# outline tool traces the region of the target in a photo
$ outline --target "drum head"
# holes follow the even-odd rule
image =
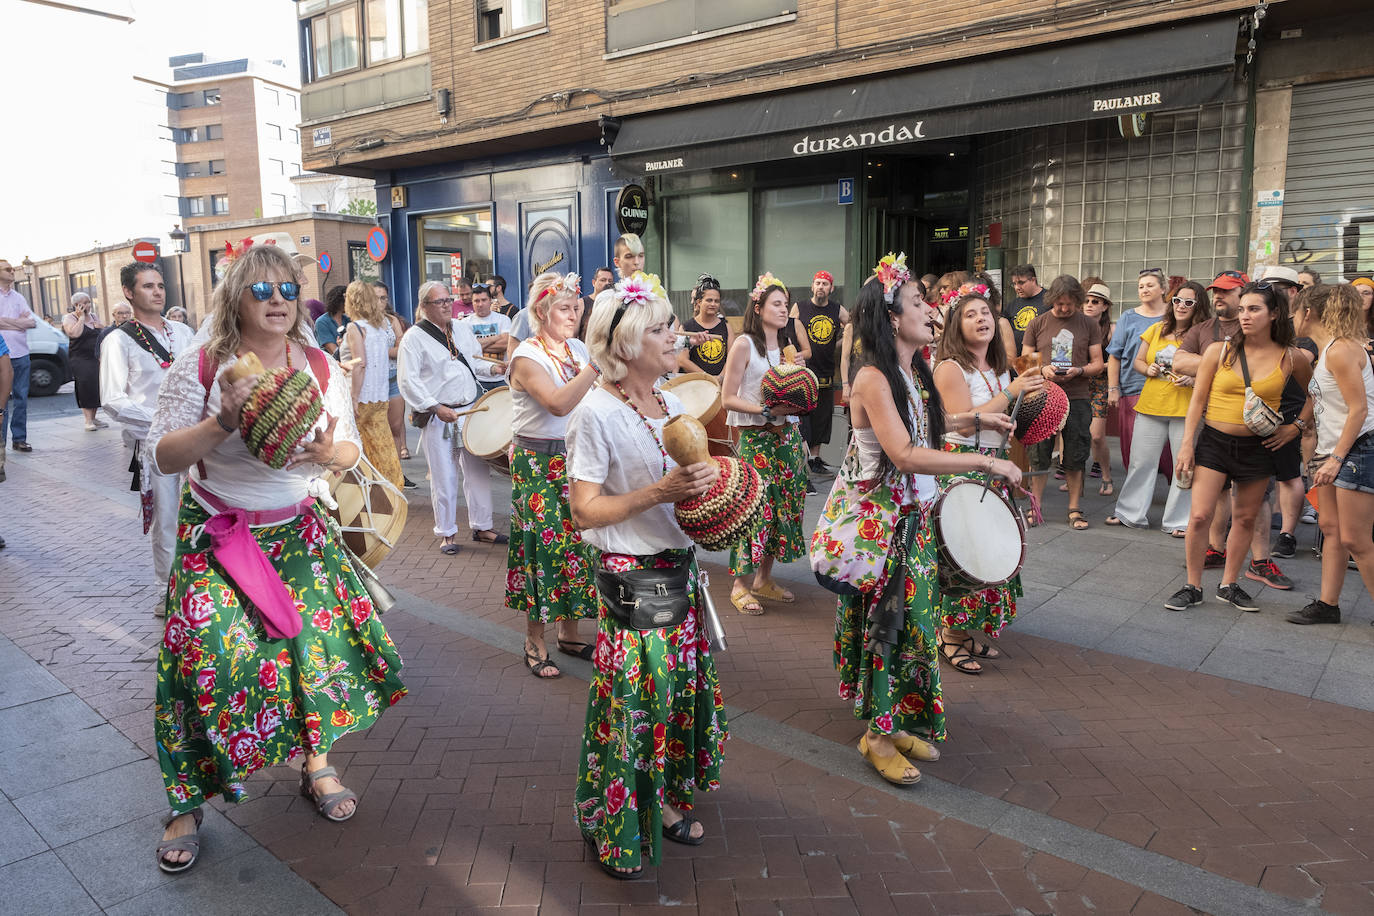
[[[484,459],[491,459],[504,454],[510,447],[513,436],[513,397],[510,387],[501,387],[486,393],[476,400],[468,410],[486,406],[486,411],[474,413],[464,419],[462,433],[463,447],[471,454]]]
[[[936,525],[940,545],[946,554],[969,578],[988,583],[1004,582],[1014,576],[1022,562],[1024,547],[1022,528],[1014,510],[996,491],[989,490],[984,498],[983,482],[957,481],[946,490],[942,498]]]
[[[408,504],[403,495],[370,466],[361,461],[358,466],[340,474],[332,475],[330,479],[332,495],[340,508],[331,511],[342,527],[345,544],[368,566],[375,568],[391,551],[403,532],[408,514]],[[377,473],[369,480],[368,473]]]
[[[660,385],[662,391],[670,391],[682,401],[685,411],[706,425],[714,418],[721,408],[721,389],[717,380],[708,374],[699,372],[683,374]]]

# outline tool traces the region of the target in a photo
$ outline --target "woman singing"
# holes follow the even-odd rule
[[[663,839],[694,846],[704,842],[704,826],[691,815],[695,792],[717,789],[727,726],[718,678],[709,648],[701,594],[707,584],[699,574],[690,541],[674,520],[673,502],[704,493],[715,479],[715,463],[676,467],[662,443],[665,420],[684,411],[676,396],[656,390],[654,381],[674,367],[676,357],[672,310],[656,278],[638,273],[599,296],[587,331],[591,352],[608,380],[584,399],[568,425],[572,517],[599,554],[603,576],[648,569],[680,569],[684,615],[680,622],[654,629],[636,629],[616,617],[602,598],[576,794],[577,823],[604,871],[621,880],[639,876],[644,848],[654,865],[660,862]]]
[[[509,373],[513,405],[512,502],[506,597],[506,607],[527,614],[526,665],[539,678],[557,677],[562,673],[550,658],[543,638],[546,623],[558,622],[558,648],[563,653],[591,660],[593,649],[578,639],[577,620],[596,615],[590,553],[569,516],[564,436],[568,417],[599,378],[584,344],[574,338],[581,296],[577,276],[545,272],[531,284],[528,310],[534,335],[513,349]]]
[[[1032,394],[1044,388],[1044,377],[1031,372],[1011,379],[1007,353],[1001,339],[998,318],[987,299],[989,290],[979,282],[960,286],[948,312],[949,322],[940,339],[934,382],[944,408],[954,412],[971,412],[975,419],[972,437],[952,430],[944,435],[944,451],[962,454],[974,453],[995,458],[1007,458],[1003,434],[992,425],[1008,415],[1020,393]],[[940,635],[941,658],[963,674],[979,674],[982,669],[977,659],[997,659],[1001,653],[989,643],[977,641],[970,631],[980,630],[994,638],[1016,616],[1016,601],[1023,593],[1019,575],[1005,585],[962,596],[943,598],[940,607],[943,629]],[[955,475],[941,476],[940,485],[947,485]]]
[[[1186,539],[1187,583],[1164,604],[1167,610],[1183,611],[1202,602],[1201,580],[1209,528],[1226,480],[1233,484],[1233,512],[1223,575],[1215,597],[1242,611],[1258,612],[1259,606],[1238,584],[1239,570],[1249,547],[1268,482],[1277,472],[1274,452],[1246,425],[1244,411],[1247,386],[1276,414],[1280,408],[1280,395],[1291,372],[1306,373],[1307,364],[1292,347],[1294,335],[1286,294],[1267,284],[1250,283],[1241,290],[1238,333],[1229,340],[1212,343],[1203,353],[1175,467],[1175,475],[1193,473],[1192,504]]]
[[[366,729],[406,692],[399,678],[400,659],[352,565],[326,526],[313,494],[328,491],[316,478],[322,471],[351,469],[360,454],[347,378],[334,360],[315,348],[299,295],[299,276],[293,260],[275,246],[250,247],[232,263],[213,295],[214,324],[208,343],[179,355],[162,383],[148,441],[162,474],[189,473],[190,483],[181,498],[177,549],[169,586],[166,629],[158,659],[155,716],[158,755],[172,812],[156,856],[161,870],[183,872],[197,861],[202,804],[217,794],[237,803],[250,796],[244,781],[258,769],[303,757],[301,791],[327,820],[345,821],[355,813],[357,796],[343,787],[325,757],[334,742],[348,732]],[[251,351],[267,369],[286,367],[307,373],[323,391],[321,425],[286,466],[276,471],[249,452],[238,432],[241,410],[259,376],[228,382],[221,372]],[[214,544],[208,531],[230,524],[241,537]]]
[[[758,279],[743,319],[742,333],[731,346],[722,379],[722,405],[728,410],[727,423],[739,431],[738,452],[741,461],[751,462],[762,477],[767,493],[757,529],[731,552],[730,572],[735,577],[730,599],[740,613],[754,616],[764,613],[759,598],[791,604],[796,595],[778,585],[771,575],[775,561],[789,562],[803,555],[808,547],[801,528],[806,489],[805,448],[798,426],[799,414],[793,409],[770,408],[762,402],[761,382],[768,369],[781,363],[781,352],[795,319],[789,317],[790,303],[786,287],[768,272]],[[752,585],[744,578],[752,573]]]
[[[927,517],[938,492],[935,475],[991,472],[1019,484],[1021,470],[1006,460],[976,453],[953,453],[936,450],[945,433],[945,408],[919,350],[934,341],[937,311],[921,298],[919,285],[911,280],[902,262],[888,256],[860,291],[856,309],[859,336],[867,364],[856,373],[850,408],[855,431],[840,475],[870,483],[869,496],[899,519],[910,515],[910,548],[902,568],[884,573],[903,577],[903,617],[896,644],[886,651],[869,649],[866,634],[873,605],[881,600],[884,588],[863,597],[839,597],[834,660],[840,675],[840,695],[854,703],[854,715],[870,723],[858,745],[861,753],[885,780],[902,786],[918,782],[921,774],[908,758],[936,760],[936,748],[912,732],[920,732],[930,741],[944,740],[945,729],[937,650],[937,626],[941,598],[937,591],[936,548]],[[1011,417],[983,413],[982,426],[998,432],[1012,427]]]

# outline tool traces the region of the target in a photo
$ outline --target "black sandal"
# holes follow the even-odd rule
[[[980,644],[975,639],[972,634],[968,634],[963,643],[973,658],[995,660],[1004,657],[1004,653],[989,642]]]
[[[965,643],[961,642],[952,643],[940,641],[940,653],[945,662],[962,673],[973,675],[978,675],[982,673],[982,666],[976,667],[977,663],[973,658]]]
[[[494,531],[481,531],[472,533],[472,540],[475,542],[488,545],[501,545],[508,544],[509,540],[508,536]],[[482,534],[490,534],[490,537],[483,537]]]
[[[684,812],[681,819],[670,827],[663,828],[662,833],[665,839],[678,843],[691,846],[701,846],[705,838],[704,833],[697,837],[692,837],[691,832],[692,825],[700,822]]]
[[[551,680],[561,676],[561,671],[553,661],[547,656],[542,658],[527,650],[525,656],[527,667],[534,676],[542,680]],[[542,672],[551,669],[554,673],[550,675],[546,675]]]
[[[563,654],[589,661],[593,660],[594,650],[593,645],[578,641],[559,639],[557,643],[558,651]]]
[[[624,881],[629,880],[634,880],[642,876],[643,872],[642,866],[629,871],[621,871],[601,859],[597,842],[591,835],[583,833],[584,840],[590,849],[594,860],[606,874],[615,879]]]

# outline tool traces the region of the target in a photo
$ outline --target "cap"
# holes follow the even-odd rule
[[[1106,300],[1108,303],[1112,303],[1110,289],[1104,284],[1094,284],[1086,291],[1088,295],[1096,296]]]
[[[1241,288],[1249,284],[1250,279],[1244,272],[1235,270],[1228,270],[1220,273],[1213,282],[1209,284],[1208,289],[1232,290]]]
[[[1272,266],[1261,269],[1258,279],[1262,281],[1273,281],[1289,283],[1294,286],[1300,285],[1298,272],[1292,268],[1281,266]]]

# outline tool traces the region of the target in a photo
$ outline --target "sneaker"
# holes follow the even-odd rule
[[[1209,545],[1206,551],[1204,561],[1204,569],[1224,568],[1226,556],[1225,550],[1216,550]]]
[[[812,472],[823,475],[828,475],[833,473],[833,469],[826,465],[822,459],[818,458],[813,458],[808,460],[808,467]]]
[[[1341,620],[1340,608],[1326,603],[1318,599],[1313,601],[1299,611],[1290,613],[1284,617],[1288,622],[1301,625],[1320,624],[1339,624]]]
[[[1218,586],[1216,596],[1218,600],[1229,603],[1239,610],[1254,613],[1260,611],[1257,603],[1237,584]]]
[[[1270,587],[1281,590],[1290,590],[1294,587],[1292,581],[1280,571],[1271,559],[1252,561],[1246,571],[1246,577],[1253,580],[1263,582]]]
[[[417,484],[412,481],[407,477],[403,477],[403,488],[409,490],[418,488]]]
[[[1300,520],[1304,524],[1317,524],[1318,520],[1318,513],[1310,504],[1304,505]]]
[[[1276,538],[1272,551],[1272,556],[1276,558],[1290,559],[1294,557],[1296,552],[1296,539],[1294,535],[1285,532],[1281,532]]]
[[[808,476],[806,483],[806,495],[816,495],[818,492],[814,485]]]
[[[1201,604],[1203,600],[1203,594],[1201,589],[1190,585],[1185,585],[1172,596],[1164,605],[1166,610],[1175,611],[1184,611],[1190,607]]]

